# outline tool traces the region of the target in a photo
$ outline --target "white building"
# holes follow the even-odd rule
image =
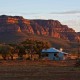
[[[63,60],[67,59],[68,53],[66,53],[54,48],[51,48],[47,49],[43,49],[41,54],[43,59],[48,58],[46,59],[53,60]]]

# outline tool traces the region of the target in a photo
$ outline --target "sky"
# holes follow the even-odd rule
[[[80,31],[80,0],[0,0],[0,15],[5,15],[18,16],[22,16],[27,19],[48,19],[59,20],[62,24],[66,24],[67,25],[71,28],[73,28],[76,32]]]

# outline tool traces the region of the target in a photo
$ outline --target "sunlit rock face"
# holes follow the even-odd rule
[[[70,28],[66,25],[62,25],[59,21],[55,20],[32,20],[24,19],[23,17],[19,16],[9,16],[4,15],[0,16],[0,32],[19,32],[20,33],[21,32],[26,33],[27,36],[27,33],[41,35],[53,37],[58,38],[62,38],[63,39],[73,41],[71,40],[75,41],[76,40],[78,36],[80,37],[80,35],[79,35],[71,28]]]

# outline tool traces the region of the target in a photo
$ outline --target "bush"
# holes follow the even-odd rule
[[[78,67],[80,67],[80,58],[78,59],[77,60],[75,66]]]

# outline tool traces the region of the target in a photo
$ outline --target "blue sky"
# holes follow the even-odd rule
[[[80,19],[80,0],[0,0],[0,15],[4,15],[3,14],[7,15],[11,15],[15,16],[16,15],[23,16],[24,18],[31,19],[55,19],[60,21],[61,22],[63,23],[61,24],[66,24],[70,27],[76,30],[76,31],[80,31],[80,26],[79,28],[80,24],[80,21],[79,23]]]

